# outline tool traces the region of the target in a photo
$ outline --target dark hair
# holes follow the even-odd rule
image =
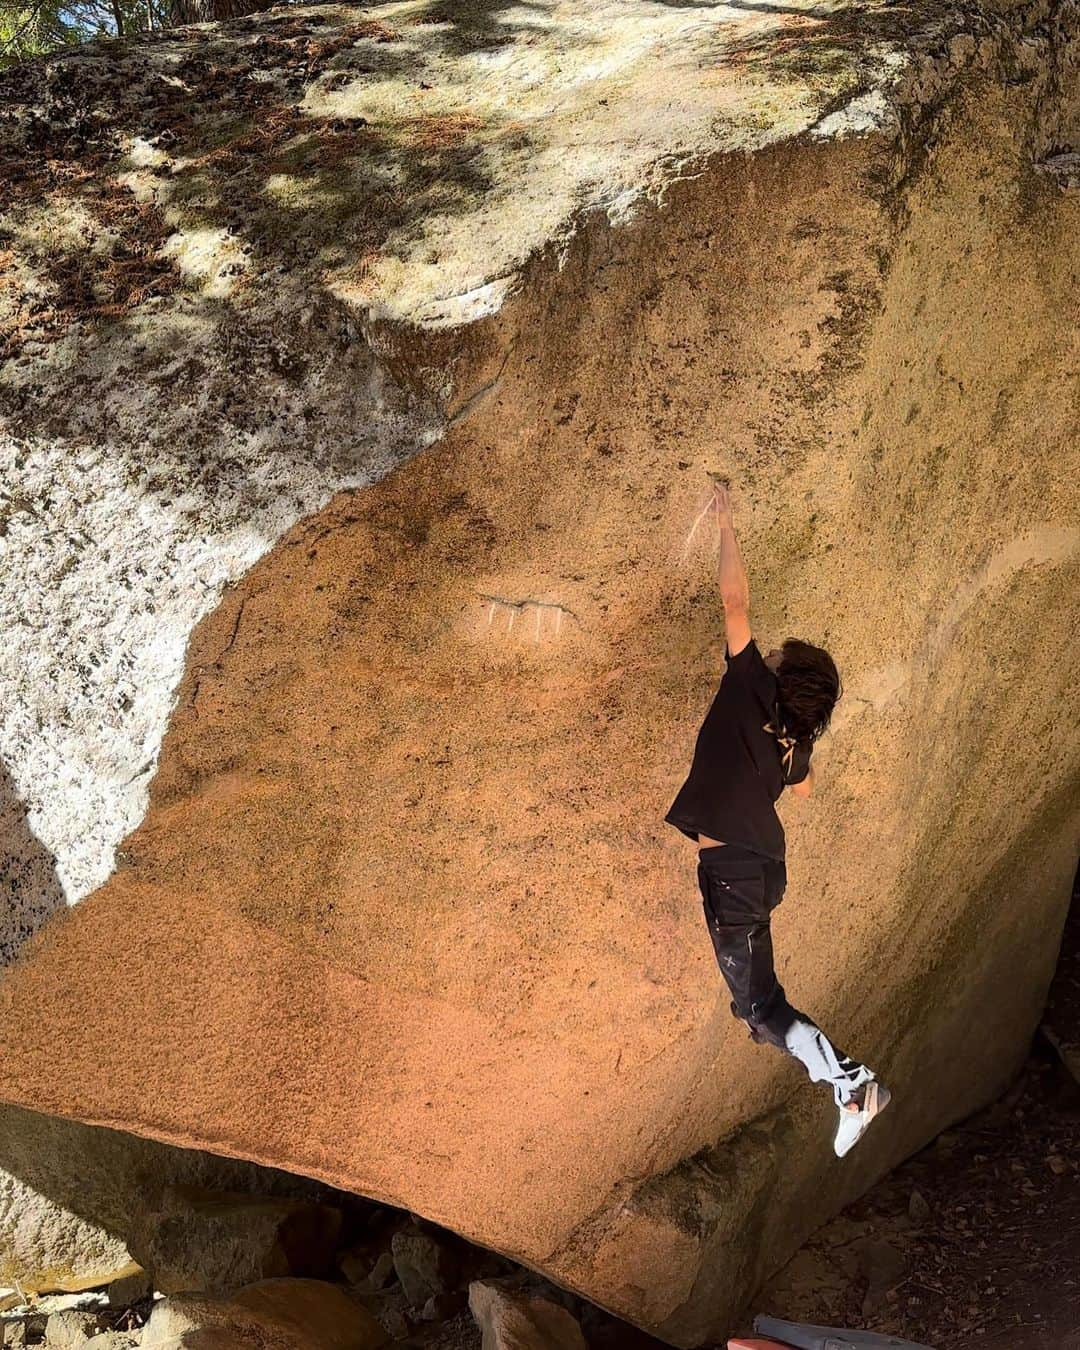
[[[803,742],[816,740],[827,727],[835,705],[842,693],[842,686],[835,663],[826,650],[790,637],[782,646],[782,660],[777,671],[779,712],[781,721],[789,736]]]

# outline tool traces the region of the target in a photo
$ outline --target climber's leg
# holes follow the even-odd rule
[[[773,1006],[765,1009],[763,1022],[749,1021],[752,1033],[777,1045],[802,1063],[812,1081],[828,1083],[832,1090],[839,1115],[833,1141],[834,1152],[842,1158],[850,1151],[889,1102],[891,1095],[886,1087],[878,1082],[870,1069],[839,1051],[811,1019],[790,1006],[778,985],[778,998]]]
[[[838,1050],[816,1024],[804,1014],[792,1010],[794,1014],[784,1035],[784,1049],[802,1063],[812,1081],[829,1083],[837,1106],[857,1109],[860,1101],[858,1090],[875,1077],[871,1070]]]
[[[772,1044],[801,1062],[811,1080],[831,1086],[836,1104],[842,1107],[853,1101],[858,1089],[875,1076],[868,1068],[837,1049],[816,1023],[789,1003],[773,969],[771,930],[769,924],[749,925],[727,925],[720,918],[709,925],[720,968],[733,997],[731,1008],[734,1016],[746,1022],[753,1040]]]
[[[775,974],[769,915],[782,898],[785,878],[783,866],[736,848],[709,848],[701,851],[698,873],[705,911],[718,963],[732,995],[731,1013],[747,1023],[753,1040],[769,1042],[801,1062],[812,1081],[829,1083],[837,1106],[860,1105],[860,1089],[875,1076],[870,1070],[839,1051],[810,1017],[791,1006]]]

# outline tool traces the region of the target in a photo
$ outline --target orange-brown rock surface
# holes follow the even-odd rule
[[[827,60],[874,68],[877,12],[843,6],[843,30],[753,34],[711,67],[675,44],[649,49],[726,128],[768,118],[768,98],[738,83],[758,41],[818,104],[812,121],[739,146],[700,142],[645,159],[664,190],[623,218],[592,210],[558,233],[539,217],[577,160],[586,121],[542,149],[546,179],[475,177],[459,190],[480,206],[446,228],[449,288],[484,301],[447,317],[423,219],[350,290],[348,212],[334,255],[299,255],[303,285],[337,267],[304,367],[303,289],[281,236],[253,238],[256,290],[232,297],[203,269],[200,322],[229,324],[232,304],[301,360],[252,384],[251,348],[209,349],[207,373],[145,405],[151,428],[180,427],[200,378],[257,422],[259,393],[310,401],[331,438],[371,415],[372,368],[430,442],[291,526],[194,629],[143,818],[105,885],[44,924],[0,982],[0,1097],[25,1106],[294,1170],[403,1206],[522,1260],[679,1345],[719,1334],[737,1303],[821,1220],[941,1127],[989,1098],[1018,1065],[1046,994],[1075,863],[1077,732],[1072,680],[1078,545],[1074,480],[1078,199],[1039,167],[1077,124],[1062,90],[1072,49],[1040,14],[951,21],[916,51],[895,31],[897,81],[846,88],[848,117],[811,79]],[[831,1103],[731,1020],[698,906],[692,844],[662,823],[723,661],[707,502],[709,469],[733,477],[759,632],[769,642],[794,633],[830,646],[847,690],[820,758],[821,789],[811,803],[784,803],[791,885],[774,924],[782,978],[794,998],[888,1079],[896,1106],[843,1165],[829,1151]],[[70,391],[71,358],[106,338],[51,331],[45,385]],[[101,376],[117,401],[144,397],[161,351]],[[62,438],[23,375],[10,401],[17,428]],[[608,66],[602,128],[637,121],[634,102]],[[283,414],[300,474],[318,438],[293,405]],[[177,445],[180,487],[186,452],[219,453],[211,422]],[[117,453],[137,465],[137,439],[121,413]],[[349,115],[373,121],[355,70]],[[122,338],[132,351],[148,331],[128,316]],[[484,143],[484,117],[454,143]],[[664,98],[638,60],[633,78]]]

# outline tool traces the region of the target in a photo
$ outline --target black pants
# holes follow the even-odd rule
[[[748,1023],[755,1040],[765,1040],[786,1050],[786,1033],[800,1014],[791,1006],[775,974],[770,919],[771,912],[781,901],[786,885],[785,864],[764,857],[736,844],[702,849],[699,853],[698,876],[708,926],[719,966],[732,994],[732,1014]]]
[[[770,920],[771,912],[782,900],[786,884],[786,866],[735,844],[704,848],[699,851],[698,876],[708,926],[719,966],[732,995],[731,1012],[746,1022],[755,1041],[768,1042],[801,1061],[813,1081],[829,1082],[838,1105],[842,1105],[873,1073],[836,1049],[810,1017],[791,1006],[775,974]]]

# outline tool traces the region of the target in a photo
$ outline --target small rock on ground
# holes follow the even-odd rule
[[[140,1271],[112,1281],[107,1287],[107,1303],[110,1308],[117,1309],[127,1308],[151,1296],[153,1292],[152,1282],[146,1272]]]
[[[417,1231],[402,1230],[394,1234],[391,1246],[394,1269],[411,1306],[418,1309],[423,1307],[429,1299],[449,1292],[453,1286],[455,1261],[449,1249],[429,1234]]]
[[[339,1253],[337,1259],[338,1269],[347,1282],[363,1290],[378,1291],[387,1287],[395,1277],[394,1258],[390,1251],[376,1252],[371,1243],[363,1243]]]
[[[917,1188],[912,1190],[908,1205],[908,1214],[913,1223],[923,1224],[929,1221],[932,1215],[931,1207],[921,1192]]]
[[[100,1329],[100,1322],[96,1313],[73,1310],[66,1310],[53,1313],[49,1316],[45,1326],[45,1344],[52,1350],[75,1350]]]
[[[567,1310],[537,1295],[513,1293],[486,1282],[474,1281],[469,1288],[469,1306],[482,1331],[482,1350],[587,1350],[585,1339],[577,1321]]]

